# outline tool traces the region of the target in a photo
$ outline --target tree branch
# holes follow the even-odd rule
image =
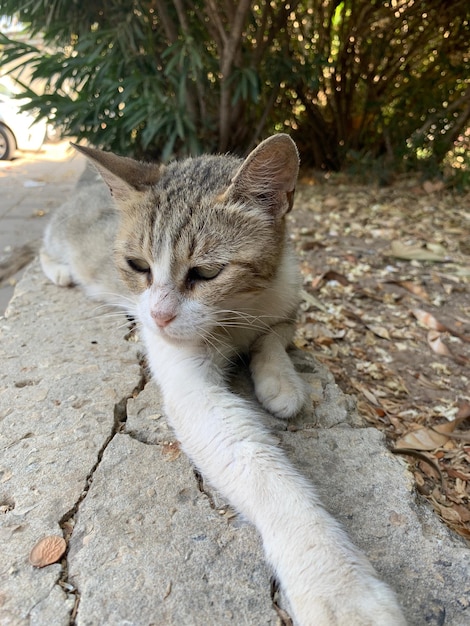
[[[178,36],[177,30],[174,24],[167,11],[165,4],[165,0],[154,0],[154,6],[158,16],[160,20],[166,35],[168,39],[171,43],[176,43]]]

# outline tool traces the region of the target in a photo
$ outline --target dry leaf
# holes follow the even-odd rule
[[[407,260],[413,260],[439,262],[443,262],[448,260],[445,249],[441,247],[438,248],[434,245],[432,251],[429,246],[427,247],[420,245],[407,245],[395,240],[391,242],[391,246],[387,256],[390,256]]]
[[[380,406],[380,402],[372,392],[364,385],[352,377],[350,381],[354,388],[362,393],[366,398],[370,402],[376,407]]]
[[[181,452],[179,444],[177,441],[163,444],[162,449],[163,453],[166,457],[166,460],[170,461],[174,461],[180,456]]]
[[[456,505],[453,505],[454,510],[458,513],[462,522],[469,522],[470,520],[470,511],[468,507],[464,505],[454,504]]]
[[[470,431],[468,430],[465,431],[461,430],[463,431],[459,431],[456,433],[450,433],[449,436],[452,439],[458,440],[463,442],[466,443],[470,443]]]
[[[415,283],[411,281],[404,280],[402,281],[389,281],[402,287],[417,297],[423,300],[428,301],[430,300],[429,294],[427,292],[421,284]]]
[[[444,325],[436,318],[430,313],[420,309],[413,309],[411,312],[416,318],[421,325],[427,328],[441,332],[448,332],[466,342],[470,342],[470,338],[449,327]]]
[[[462,420],[462,421],[467,418],[470,417],[470,402],[464,401],[459,405],[459,406],[457,414],[455,419]]]
[[[323,311],[327,312],[327,307],[317,298],[308,292],[304,290],[301,290],[301,296],[304,301],[310,306],[316,307],[317,308]]]
[[[460,415],[453,420],[436,425],[432,428],[424,427],[418,429],[410,432],[396,442],[396,450],[403,448],[410,448],[416,450],[433,450],[446,444],[450,438],[454,438],[468,440],[468,432],[454,433],[456,427],[468,417],[467,415]],[[459,434],[463,435],[460,438]]]
[[[39,540],[32,549],[29,556],[30,563],[35,567],[41,568],[57,562],[63,555],[66,549],[66,543],[63,537],[54,535],[50,535]]]
[[[406,448],[416,450],[431,451],[444,445],[450,439],[447,435],[435,432],[433,429],[423,427],[408,433],[403,437],[396,441],[395,450],[406,449]]]
[[[338,272],[333,270],[328,270],[323,276],[324,280],[329,281],[335,281],[344,286],[350,285],[350,281],[342,274]]]
[[[311,287],[316,290],[320,287],[323,282],[324,276],[324,274],[320,274],[313,278],[311,282]]]
[[[389,332],[385,327],[371,324],[366,324],[366,327],[373,333],[377,336],[384,339],[391,340],[391,338]]]
[[[446,467],[446,471],[449,476],[455,478],[459,478],[464,481],[470,481],[470,476],[467,475],[462,472],[451,467]],[[470,511],[469,509],[469,513],[470,515]]]
[[[446,344],[442,341],[441,336],[439,332],[434,330],[429,330],[427,337],[428,343],[434,352],[442,356],[452,357],[453,356]]]
[[[442,388],[442,384],[440,384],[429,379],[421,373],[417,373],[416,380],[424,387],[428,389],[437,390]]]
[[[454,420],[451,421],[445,422],[441,424],[435,425],[433,428],[433,430],[438,432],[442,434],[448,434],[453,432],[460,421]]]
[[[420,309],[415,308],[411,311],[420,324],[429,329],[435,330],[440,332],[444,332],[448,330],[447,327],[440,322],[430,313]]]

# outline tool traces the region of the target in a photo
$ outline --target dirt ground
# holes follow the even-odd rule
[[[385,433],[394,452],[406,455],[414,474],[418,490],[430,500],[438,514],[452,529],[470,538],[470,310],[470,193],[460,194],[446,189],[442,182],[421,181],[417,178],[405,178],[388,187],[358,185],[343,175],[318,176],[307,174],[302,177],[296,193],[296,203],[290,218],[292,238],[300,260],[305,284],[296,344],[311,351],[331,369],[343,391],[357,395],[359,411],[372,424]]]

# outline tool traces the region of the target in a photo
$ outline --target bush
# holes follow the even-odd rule
[[[434,0],[347,0],[340,2],[333,0],[258,0],[140,0],[130,3],[123,0],[67,1],[9,0],[1,2],[3,15],[17,14],[31,32],[42,32],[46,46],[45,50],[3,37],[3,61],[23,67],[27,59],[33,78],[44,81],[44,93],[37,95],[25,85],[33,107],[38,107],[44,117],[52,114],[67,133],[124,154],[169,159],[172,155],[229,150],[243,155],[264,135],[283,130],[294,135],[304,160],[317,167],[337,169],[364,157],[382,160],[391,167],[415,167],[424,162],[442,163],[455,141],[467,129],[470,113],[469,0],[455,0],[451,3]]]

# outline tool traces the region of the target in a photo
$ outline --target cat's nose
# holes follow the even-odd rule
[[[156,324],[159,328],[164,328],[177,316],[172,313],[167,313],[156,311],[151,311],[151,315],[154,320]]]

